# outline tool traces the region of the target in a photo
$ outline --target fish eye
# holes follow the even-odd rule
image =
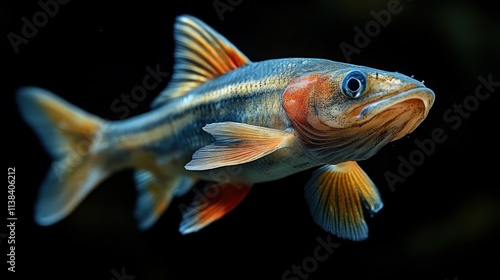
[[[359,71],[350,71],[352,72],[348,72],[342,81],[341,86],[341,90],[344,95],[349,98],[352,99],[359,97],[364,91],[366,88],[366,78],[364,74]]]

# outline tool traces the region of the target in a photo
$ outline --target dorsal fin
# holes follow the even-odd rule
[[[209,80],[235,69],[250,63],[249,59],[231,43],[225,38],[206,24],[194,17],[186,15],[182,15],[177,18],[174,28],[175,49],[174,54],[175,64],[173,69],[174,73],[169,84],[153,102],[152,107],[157,107],[164,104],[173,98],[185,95],[185,94]]]

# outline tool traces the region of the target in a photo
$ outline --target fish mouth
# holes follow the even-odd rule
[[[384,111],[390,110],[403,109],[409,106],[406,105],[418,105],[422,106],[425,113],[425,117],[432,106],[435,96],[432,90],[422,86],[417,86],[409,89],[398,91],[386,96],[382,99],[371,103],[360,110],[357,116],[357,120],[368,120]]]
[[[377,122],[380,127],[385,127],[387,130],[392,129],[392,141],[401,138],[414,130],[426,117],[433,104],[435,96],[433,91],[423,86],[414,86],[411,88],[395,92],[381,99],[371,103],[360,110],[356,118],[363,124],[369,122]]]

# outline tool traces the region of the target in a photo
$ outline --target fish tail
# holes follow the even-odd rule
[[[35,221],[40,225],[48,226],[55,223],[69,215],[88,194],[103,180],[109,175],[110,171],[106,166],[103,154],[96,151],[97,144],[102,140],[102,131],[105,126],[105,121],[74,106],[44,89],[33,87],[20,88],[16,96],[21,115],[39,137],[43,145],[54,160],[48,173],[40,189],[35,209]]]

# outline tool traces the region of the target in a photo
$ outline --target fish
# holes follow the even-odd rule
[[[121,120],[106,120],[79,108],[46,89],[35,86],[23,86],[16,91],[16,98],[20,114],[53,159],[52,167],[41,184],[35,206],[34,219],[39,226],[50,226],[68,217],[89,194],[107,178],[121,170],[132,169],[137,191],[134,215],[139,229],[146,230],[153,226],[176,197],[182,196],[205,181],[205,195],[197,196],[181,210],[180,234],[187,234],[199,231],[235,209],[245,198],[253,187],[265,182],[274,182],[300,172],[316,169],[304,187],[304,196],[313,219],[320,228],[342,239],[360,241],[368,238],[366,215],[374,215],[384,206],[376,185],[361,168],[357,162],[369,159],[387,144],[412,133],[427,116],[435,98],[434,92],[412,77],[399,73],[319,58],[280,58],[253,62],[223,36],[196,17],[184,14],[177,16],[174,25],[174,65],[170,80],[152,103],[150,111]]]

